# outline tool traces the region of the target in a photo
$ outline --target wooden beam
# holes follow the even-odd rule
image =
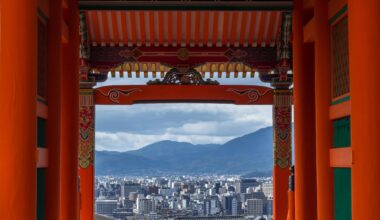
[[[340,118],[342,118],[350,115],[351,113],[351,101],[349,100],[347,101],[346,101],[333,105],[330,106],[329,115],[330,119],[333,120]]]
[[[292,10],[293,6],[293,1],[244,1],[240,0],[234,1],[216,1],[212,0],[200,1],[154,1],[154,2],[146,0],[138,1],[132,1],[98,0],[79,0],[79,6],[81,10],[288,10]]]
[[[37,105],[37,116],[41,118],[48,119],[48,108],[47,104],[43,101],[41,100],[43,99],[38,98],[37,103],[36,101]]]
[[[100,105],[128,105],[148,103],[218,103],[225,104],[248,105],[273,105],[273,90],[267,87],[259,86],[231,85],[129,85],[127,86],[108,86],[97,88],[95,91],[95,104]]]
[[[92,67],[96,68],[102,71],[107,71],[120,65],[127,62],[140,63],[163,63],[169,66],[186,65],[195,67],[207,63],[225,63],[229,62],[234,63],[242,63],[253,68],[272,69],[278,64],[275,47],[194,47],[148,47],[144,46],[138,47],[111,47],[93,46],[91,49],[91,58],[90,62]],[[108,54],[105,58],[104,54]],[[199,39],[202,41],[205,39]]]
[[[304,43],[310,43],[314,42],[315,30],[315,18],[313,17],[304,27]]]
[[[336,167],[347,168],[351,167],[353,163],[352,148],[350,147],[344,147],[340,148],[331,148],[330,151],[330,167]]]
[[[333,16],[337,15],[342,8],[347,5],[347,0],[330,0],[328,4],[328,16],[330,20]]]
[[[36,162],[37,160],[37,168],[44,168],[48,167],[48,150],[49,149],[45,148],[38,147],[37,149],[36,158],[37,156]]]
[[[38,8],[40,12],[42,12],[45,17],[49,17],[49,10],[50,12],[49,6],[50,8],[49,4],[49,0],[38,0]]]
[[[62,21],[62,26],[61,24],[62,30],[62,38],[61,36],[62,43],[68,43],[69,39],[69,28],[67,24],[63,19]]]

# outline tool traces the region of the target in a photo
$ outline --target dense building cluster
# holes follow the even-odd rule
[[[188,176],[179,176],[175,177],[126,177],[122,178],[114,177],[97,177],[95,187],[95,214],[111,217],[115,219],[146,219],[150,220],[161,219],[252,219],[259,220],[263,219],[268,220],[272,219],[273,189],[272,178],[266,178],[244,179],[232,176],[204,176],[200,177]]]

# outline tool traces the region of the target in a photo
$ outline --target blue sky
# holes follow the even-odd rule
[[[195,144],[206,144],[213,143],[222,144],[229,140],[242,135],[253,132],[260,128],[272,125],[272,106],[240,106],[228,104],[137,104],[139,105],[119,106],[96,106],[96,150],[126,151],[137,149],[158,141],[164,140],[183,141]],[[131,84],[145,84],[148,79],[109,78],[106,82],[98,84],[97,86]],[[232,84],[265,85],[256,77],[243,79],[242,78],[218,79],[221,84]]]

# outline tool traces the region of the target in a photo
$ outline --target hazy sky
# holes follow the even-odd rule
[[[124,151],[137,149],[158,141],[165,140],[183,141],[195,144],[224,143],[233,138],[255,131],[260,128],[272,125],[272,106],[240,106],[228,104],[136,104],[138,105],[120,106],[96,106],[96,149],[101,150]],[[148,79],[109,78],[105,83],[98,84],[98,86],[122,84],[145,84]],[[263,85],[256,77],[252,79],[233,79],[217,80],[223,84],[238,84]]]

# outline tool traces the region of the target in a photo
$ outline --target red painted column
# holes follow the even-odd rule
[[[329,150],[333,143],[333,134],[332,123],[329,118],[329,108],[331,101],[330,53],[330,26],[328,22],[328,0],[319,0],[314,2],[315,6],[314,14],[315,24],[315,73],[316,121],[316,139],[317,183],[317,214],[319,220],[332,220],[334,215],[333,194],[333,170],[330,166],[329,159]]]
[[[274,220],[287,220],[288,204],[288,181],[290,172],[289,169],[292,164],[292,151],[291,142],[292,118],[291,114],[292,94],[291,90],[285,89],[284,90],[276,89],[274,92],[273,119],[274,131],[273,133],[274,137],[274,157],[273,180],[273,199],[274,197],[273,205]]]
[[[295,163],[295,219],[300,220],[317,220],[316,184],[316,165],[315,111],[314,74],[314,43],[305,44],[303,35],[304,19],[302,0],[296,0],[293,15],[293,76],[294,86],[293,90],[294,96],[294,129],[295,145],[294,149]]]
[[[62,64],[62,51],[61,38],[62,30],[61,26],[62,22],[62,1],[51,1],[49,5],[50,16],[47,21],[48,37],[48,60],[47,87],[48,93],[47,97],[48,109],[48,116],[46,133],[48,152],[48,162],[49,164],[46,170],[46,201],[45,214],[46,219],[58,220],[60,213],[60,164],[60,157],[61,145],[60,141],[61,119],[60,117],[61,113],[61,100]]]
[[[22,0],[16,1],[0,0],[0,98],[1,102],[0,113],[0,203],[0,219],[13,220],[18,220],[25,219],[32,220],[36,218],[36,133],[37,122],[36,117],[37,53],[37,4],[36,0]]]
[[[79,13],[77,5],[77,0],[70,0],[68,3],[67,16],[65,18],[67,25],[69,28],[69,35],[68,42],[64,44],[62,49],[63,53],[63,62],[62,69],[65,74],[62,83],[62,91],[61,95],[62,99],[62,112],[61,116],[62,120],[61,142],[62,146],[61,155],[61,210],[60,220],[68,219],[73,220],[78,219],[78,215],[79,211],[78,206],[78,152],[79,130]]]
[[[81,204],[81,220],[94,220],[94,159],[95,133],[94,129],[95,117],[95,110],[93,96],[93,89],[89,88],[90,89],[80,89],[80,110],[79,117],[80,115],[79,126],[80,131],[79,150],[79,168],[80,182]]]
[[[353,154],[352,177],[352,220],[367,219],[378,219],[380,188],[379,190],[380,180],[380,116],[379,112],[380,106],[380,99],[379,86],[377,80],[379,73],[378,68],[379,62],[380,40],[379,42],[380,30],[379,22],[380,18],[379,10],[380,6],[380,1],[376,0],[368,0],[363,2],[348,0],[349,50],[349,55],[351,110],[351,139]]]

